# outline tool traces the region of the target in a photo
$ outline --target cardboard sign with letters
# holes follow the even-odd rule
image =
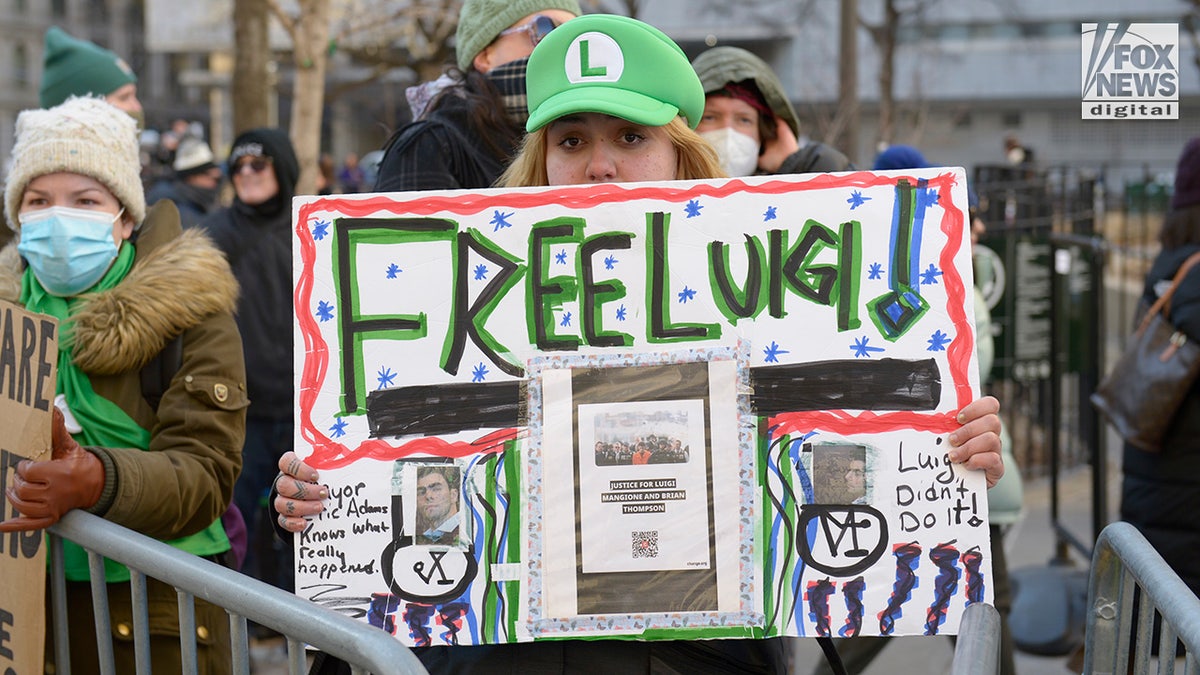
[[[0,483],[6,491],[11,484],[17,464],[24,459],[48,459],[50,455],[52,414],[58,353],[58,332],[56,319],[32,313],[17,305],[0,300],[0,430]],[[0,534],[0,673],[41,673],[43,669],[45,625],[45,533],[41,531]],[[0,520],[8,520],[19,515],[5,497],[0,496]]]

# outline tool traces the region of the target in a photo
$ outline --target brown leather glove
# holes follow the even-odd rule
[[[99,502],[105,481],[104,465],[98,457],[80,447],[66,429],[63,414],[56,407],[53,411],[52,448],[51,460],[45,461],[24,460],[18,463],[12,485],[6,492],[9,502],[23,515],[0,523],[0,532],[24,531],[48,528],[55,523],[68,511],[74,508],[87,508]]]

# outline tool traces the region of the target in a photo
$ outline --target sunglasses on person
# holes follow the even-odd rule
[[[260,173],[264,171],[273,164],[269,157],[256,157],[248,160],[235,163],[233,171],[234,175],[240,174],[248,167],[252,173]]]
[[[528,23],[503,30],[497,35],[500,37],[516,33],[526,32],[534,47],[551,32],[555,28],[559,25],[550,18],[543,15],[537,15]]]

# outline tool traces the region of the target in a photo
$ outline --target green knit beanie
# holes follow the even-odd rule
[[[566,11],[578,16],[582,13],[578,0],[466,0],[461,8],[456,34],[457,66],[464,72],[470,67],[476,55],[496,39],[500,32],[508,28],[524,17],[543,11],[555,9]]]
[[[590,112],[606,114],[647,126],[664,126],[678,115],[683,115],[691,129],[698,125],[704,109],[704,92],[699,79],[681,48],[668,36],[653,26],[628,17],[603,14],[590,14],[573,20],[554,30],[534,48],[527,65],[527,95],[530,114],[525,131],[532,132],[565,115]]]
[[[40,106],[44,109],[53,107],[63,102],[70,96],[106,96],[124,85],[137,82],[137,78],[127,63],[113,52],[88,41],[75,38],[53,25],[46,31],[44,41],[43,72],[40,90]]]

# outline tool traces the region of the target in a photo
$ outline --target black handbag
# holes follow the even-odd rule
[[[1094,406],[1099,409],[1127,442],[1145,451],[1158,452],[1162,450],[1162,442],[1183,400],[1188,394],[1200,371],[1200,345],[1174,326],[1168,318],[1171,297],[1192,267],[1200,261],[1200,252],[1186,259],[1174,276],[1171,285],[1145,313],[1121,356],[1090,398]]]

